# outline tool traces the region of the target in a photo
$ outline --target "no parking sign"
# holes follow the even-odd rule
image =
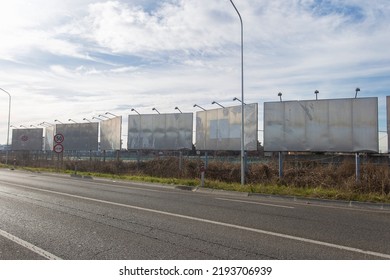
[[[54,151],[54,152],[58,153],[62,153],[64,149],[63,145],[61,144],[56,144],[53,149]]]

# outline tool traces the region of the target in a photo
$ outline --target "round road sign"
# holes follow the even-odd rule
[[[53,149],[54,151],[54,152],[58,153],[62,153],[64,149],[63,145],[61,144],[56,144]]]
[[[60,133],[59,133],[55,135],[54,138],[55,143],[62,143],[64,140],[64,136]]]

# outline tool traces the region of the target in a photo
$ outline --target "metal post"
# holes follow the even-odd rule
[[[245,155],[244,146],[244,115],[245,117],[244,110],[244,78],[243,53],[244,55],[243,48],[243,23],[242,18],[238,10],[232,0],[230,0],[230,1],[237,13],[239,17],[241,26],[241,185],[245,185],[245,164],[244,159]]]
[[[7,140],[6,157],[6,166],[8,163],[9,147],[9,138],[10,126],[10,122],[11,106],[11,97],[10,93],[5,90],[1,88],[0,89],[1,90],[6,93],[9,97],[9,101],[8,118],[8,123],[7,136]]]
[[[282,179],[283,177],[283,156],[282,152],[279,152],[279,178]]]
[[[179,153],[179,170],[182,171],[183,167],[183,155],[181,150]]]
[[[358,183],[360,180],[360,157],[359,153],[356,153],[355,156],[355,166],[356,182]]]

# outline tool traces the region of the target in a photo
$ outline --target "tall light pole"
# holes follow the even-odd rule
[[[6,145],[7,143],[6,154],[6,164],[8,164],[9,142],[10,123],[11,106],[11,97],[10,93],[5,90],[1,88],[0,89],[1,90],[6,93],[9,97],[9,101],[8,118],[8,122],[7,137],[7,141]]]
[[[232,0],[230,0],[231,3],[238,15],[240,20],[241,26],[241,112],[241,164],[241,185],[245,185],[245,168],[244,163],[245,165],[244,159],[245,155],[244,146],[244,115],[245,117],[244,110],[244,65],[243,60],[244,54],[243,47],[244,43],[243,36],[243,23],[242,18],[238,10]]]

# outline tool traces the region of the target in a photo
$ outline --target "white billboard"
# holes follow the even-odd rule
[[[192,148],[193,113],[176,113],[172,114],[157,114],[135,115],[128,115],[128,150],[137,149],[150,149],[167,150],[190,149]]]
[[[324,100],[296,101],[268,102],[264,103],[264,151],[306,151],[329,152],[378,152],[379,148],[378,135],[378,99],[375,97],[371,98],[338,99]]]
[[[241,105],[235,106],[203,111],[196,112],[196,146],[197,150],[226,150],[237,151],[241,149]],[[244,147],[246,151],[257,150],[258,132],[258,104],[256,103],[245,105],[244,112]]]
[[[123,117],[120,116],[105,120],[104,120],[100,122],[100,149],[103,150],[120,150],[121,148],[121,140],[122,122],[122,118]]]
[[[12,132],[12,150],[21,150],[36,151],[40,150],[40,152],[43,148],[43,129],[41,128],[32,128],[30,129],[13,129]]]
[[[73,151],[94,151],[98,150],[98,133],[99,125],[96,121],[92,123],[83,123],[61,124],[56,124],[55,134],[60,134],[63,136],[63,140],[61,144],[64,148],[64,150]]]

